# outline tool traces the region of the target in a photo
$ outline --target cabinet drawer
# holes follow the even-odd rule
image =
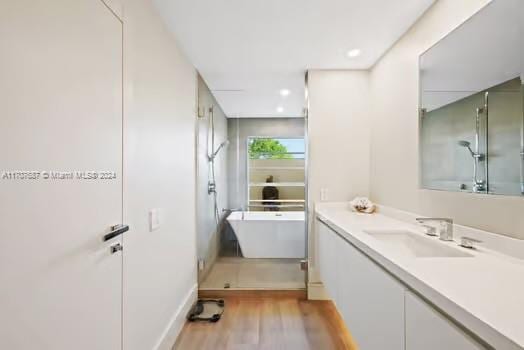
[[[404,286],[400,283],[368,257],[322,222],[318,222],[319,246],[319,260],[321,277],[327,291],[335,303],[349,330],[352,334],[360,349],[367,350],[404,350]]]
[[[406,350],[440,350],[444,349],[457,350],[485,350],[486,348],[477,342],[461,329],[427,303],[411,292],[406,292],[405,302],[406,304]]]

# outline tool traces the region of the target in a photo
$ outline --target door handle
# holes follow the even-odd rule
[[[119,224],[111,227],[111,232],[110,232],[103,237],[103,241],[107,241],[111,239],[120,235],[121,235],[129,230],[129,226],[127,225]]]

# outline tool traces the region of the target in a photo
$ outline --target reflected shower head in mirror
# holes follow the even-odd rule
[[[468,149],[472,157],[475,157],[475,153],[473,151],[470,146],[471,145],[470,142],[464,140],[460,140],[459,142],[458,140],[458,145],[462,147],[464,147]]]
[[[461,140],[457,142],[459,146],[464,147],[468,149],[470,153],[473,158],[477,158],[479,161],[483,161],[484,159],[484,154],[476,153],[471,149],[470,144],[471,146],[470,142],[463,140]]]
[[[214,160],[222,148],[227,147],[229,144],[230,143],[229,140],[225,140],[227,141],[222,142],[218,147],[214,153],[210,156],[209,155],[209,159],[210,161]]]

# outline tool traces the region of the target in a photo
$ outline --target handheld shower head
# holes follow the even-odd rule
[[[471,145],[470,142],[464,140],[460,140],[459,142],[458,140],[458,145],[462,147],[464,147],[468,149],[472,157],[475,157],[476,154],[473,151],[470,146]]]
[[[225,140],[227,141],[222,142],[218,147],[214,153],[210,156],[209,155],[209,159],[210,161],[214,160],[222,148],[227,147],[229,144],[230,143],[229,140]]]

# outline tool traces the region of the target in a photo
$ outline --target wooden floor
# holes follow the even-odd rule
[[[178,350],[193,350],[220,349],[243,350],[247,349],[288,350],[331,350],[340,349],[357,350],[338,313],[332,303],[328,301],[310,301],[284,296],[267,297],[255,296],[234,296],[225,298],[226,306],[222,319],[217,324],[205,323],[186,323],[173,349]]]

